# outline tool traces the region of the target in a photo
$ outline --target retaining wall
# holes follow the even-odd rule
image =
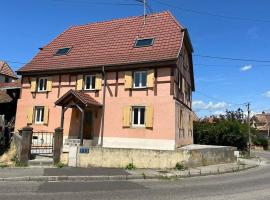
[[[189,167],[194,167],[210,165],[225,163],[229,163],[236,162],[236,158],[234,156],[234,151],[237,149],[233,147],[211,146],[191,145],[174,151],[158,150],[151,150],[129,149],[111,148],[91,147],[89,153],[80,153],[78,148],[75,164],[79,167],[113,167],[122,168],[126,167],[129,163],[133,163],[137,168],[150,168],[159,169],[174,168],[177,162],[181,162],[185,165]],[[68,154],[62,154],[61,160],[65,163],[69,163]]]

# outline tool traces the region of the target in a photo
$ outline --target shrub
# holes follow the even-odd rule
[[[136,167],[133,163],[129,163],[125,168],[125,169],[130,170],[135,170],[136,168]]]
[[[175,166],[175,169],[180,170],[182,171],[187,169],[187,166],[186,168],[182,161],[181,163],[179,162],[177,162]]]
[[[59,161],[56,165],[57,168],[62,168],[66,166],[64,163],[60,162]]]
[[[234,146],[238,148],[238,150],[246,150],[247,148],[248,134],[248,129],[247,125],[243,124],[242,123],[238,121],[220,120],[215,123],[211,123],[201,122],[194,123],[194,143],[196,144],[215,145],[230,146]],[[252,131],[254,132],[253,128]]]
[[[260,134],[256,134],[256,136],[255,134],[253,138],[252,136],[252,142],[254,145],[261,146],[265,149],[263,150],[267,150],[268,148],[268,141],[264,136]]]

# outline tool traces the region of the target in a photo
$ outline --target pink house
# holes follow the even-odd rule
[[[16,131],[27,125],[32,126],[35,131],[53,132],[56,127],[64,127],[64,141],[75,139],[80,141],[81,145],[100,145],[104,147],[173,150],[179,147],[193,143],[193,115],[191,105],[194,88],[194,82],[192,58],[192,47],[187,30],[181,26],[169,11],[147,15],[145,22],[143,16],[133,17],[70,27],[48,44],[44,46],[30,62],[17,71],[22,77],[22,87],[21,96],[18,101],[16,121]]]

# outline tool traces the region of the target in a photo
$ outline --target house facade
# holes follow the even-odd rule
[[[148,15],[144,21],[144,16],[132,17],[71,27],[62,33],[50,43],[42,48],[32,60],[18,71],[22,78],[22,87],[21,96],[18,102],[15,129],[18,130],[27,125],[33,127],[34,132],[53,132],[55,128],[62,127],[64,131],[64,140],[79,140],[81,145],[100,145],[104,147],[173,150],[179,147],[193,143],[193,131],[192,92],[195,88],[194,81],[192,58],[193,49],[187,31],[176,20],[169,11]]]
[[[270,135],[270,113],[263,112],[260,114],[255,114],[251,119],[251,124],[253,128],[254,128],[261,134],[268,139],[269,139]]]

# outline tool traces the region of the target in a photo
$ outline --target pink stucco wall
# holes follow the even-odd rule
[[[118,91],[117,98],[115,94],[116,72],[111,72],[107,73],[107,81],[109,85],[109,89],[106,89],[105,105],[104,137],[123,138],[157,139],[160,140],[175,140],[176,136],[176,106],[175,101],[170,94],[170,68],[159,68],[157,81],[163,81],[157,85],[157,94],[155,97],[153,89],[132,91],[132,96],[129,96],[129,91],[124,89],[124,72],[119,72]],[[60,107],[54,105],[55,101],[64,94],[71,89],[75,89],[76,81],[76,76],[71,76],[71,80],[69,83],[69,75],[61,75],[61,89],[58,88],[59,82],[59,76],[55,75],[53,78],[53,85],[52,92],[46,93],[36,93],[35,97],[30,91],[30,84],[28,78],[24,76],[23,81],[21,97],[18,101],[15,130],[20,129],[27,125],[27,111],[30,106],[49,106],[49,121],[48,125],[41,125],[31,124],[35,131],[46,131],[53,132],[55,128],[60,127],[61,111]],[[123,108],[125,105],[152,105],[154,108],[154,116],[153,129],[137,128],[122,128]],[[79,125],[80,113],[74,109],[68,109],[65,114],[64,129],[64,135],[68,137],[75,137],[79,135]],[[94,113],[94,136],[99,138],[101,119],[101,109],[93,109]],[[102,91],[100,91],[97,98],[94,91],[86,92],[102,104]],[[192,139],[177,140],[177,144],[181,143],[185,144],[192,143]],[[58,98],[58,92],[60,93]]]

